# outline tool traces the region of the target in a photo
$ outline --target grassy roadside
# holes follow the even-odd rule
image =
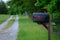
[[[0,14],[0,24],[4,22],[4,21],[10,17],[10,15],[4,15]]]
[[[45,28],[41,25],[39,25],[37,24],[32,22],[32,20],[31,20],[25,16],[18,16],[20,17],[19,22],[19,30],[17,38],[17,40],[48,40],[48,31],[44,29]],[[52,32],[51,34],[51,40],[60,40],[60,38],[54,34]]]
[[[2,32],[10,27],[12,27],[10,26],[14,23],[16,16],[14,15],[10,21],[9,21],[7,25],[5,25],[3,29],[0,31]]]
[[[56,34],[52,33],[51,34],[51,40],[60,40],[60,36],[59,38]]]
[[[32,20],[31,20],[25,16],[18,16],[20,17],[19,22],[19,30],[17,40],[48,40],[48,33],[47,35],[48,31],[43,28],[42,25],[38,25],[38,24],[32,22]]]
[[[51,38],[53,39],[53,38],[56,38],[54,40],[60,40],[60,23],[57,23],[55,26],[52,27],[53,28],[53,33],[52,33],[53,35],[51,35]],[[53,33],[54,33],[54,34]],[[52,38],[53,37],[53,38]]]

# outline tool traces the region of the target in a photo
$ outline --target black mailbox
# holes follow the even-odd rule
[[[42,23],[46,23],[49,22],[49,14],[47,13],[33,13],[33,21],[38,23],[38,22]]]

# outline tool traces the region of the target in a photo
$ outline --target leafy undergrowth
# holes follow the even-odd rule
[[[60,23],[56,23],[56,24],[57,25],[53,26],[53,30],[56,32],[60,32]]]
[[[17,30],[19,30],[17,38],[17,40],[48,40],[48,32],[42,25],[38,25],[37,23],[32,22],[32,20],[25,16],[18,16],[20,17],[19,22],[19,29]],[[59,40],[60,38],[55,35],[51,33],[51,40]]]

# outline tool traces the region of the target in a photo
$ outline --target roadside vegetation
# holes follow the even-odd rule
[[[56,23],[55,27],[54,25],[53,27],[53,31],[57,33],[60,33],[60,23],[58,23],[60,22]]]
[[[41,25],[37,25],[39,24],[35,23],[30,19],[26,16],[18,16],[20,17],[19,20],[19,26],[18,33],[17,40],[48,40],[48,31]],[[60,38],[56,35],[53,33],[51,33],[51,40],[59,40]]]
[[[19,20],[19,24],[18,35],[17,40],[44,40],[48,40],[48,35],[47,32],[48,34],[47,29],[46,31],[42,25],[38,25],[38,24],[32,22],[32,20],[25,16],[18,16],[20,17]],[[43,39],[43,38],[44,38],[45,39]]]
[[[7,20],[10,16],[11,15],[6,15],[0,14],[0,24]]]

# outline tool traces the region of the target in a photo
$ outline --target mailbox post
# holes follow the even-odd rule
[[[33,13],[33,22],[35,22],[39,24],[42,24],[48,31],[48,40],[50,40],[50,15],[47,13]],[[46,25],[47,23],[48,25],[49,26]]]

